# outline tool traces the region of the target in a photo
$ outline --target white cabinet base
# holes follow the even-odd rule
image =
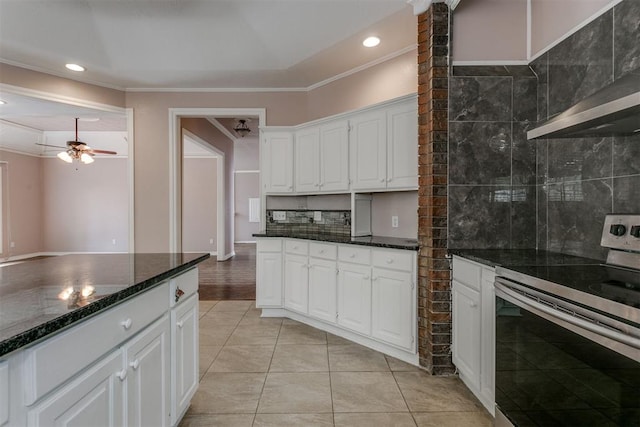
[[[276,309],[262,308],[262,317],[266,318],[277,317],[282,317],[291,319],[330,333],[356,343],[380,352],[415,366],[419,366],[419,357],[417,353],[413,353],[399,349],[393,346],[363,336],[344,329],[338,326],[331,325],[321,321],[313,319],[301,314],[284,309]]]

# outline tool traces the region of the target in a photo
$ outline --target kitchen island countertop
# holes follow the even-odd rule
[[[139,253],[135,254],[89,254],[54,256],[45,258],[0,264],[0,357],[37,341],[160,284],[166,280],[191,268],[208,258],[210,254],[154,253]],[[82,296],[83,289],[90,295]]]

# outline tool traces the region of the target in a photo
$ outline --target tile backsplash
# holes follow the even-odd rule
[[[526,131],[542,120],[550,118],[618,78],[631,72],[640,73],[640,1],[624,0],[561,42],[526,66],[453,67],[449,92],[449,248],[537,248],[582,256],[604,259],[606,252],[599,246],[604,215],[611,212],[640,213],[640,135],[597,138],[570,138],[527,141]]]
[[[273,233],[314,234],[323,234],[328,233],[332,234],[347,235],[351,235],[351,210],[298,210],[267,209],[266,214],[266,233]],[[286,215],[284,220],[278,220],[274,219],[274,212],[282,212]],[[314,212],[320,212],[321,216],[321,221],[314,221]]]

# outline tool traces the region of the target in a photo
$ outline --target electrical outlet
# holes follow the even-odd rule
[[[209,244],[213,244],[214,243],[214,239],[212,238],[209,239]]]
[[[116,239],[112,239],[112,245],[116,245]]]
[[[392,216],[392,226],[393,228],[397,228],[398,226],[398,216]]]
[[[10,247],[13,248],[15,247],[15,242],[10,242]]]
[[[273,211],[273,219],[277,221],[285,221],[286,219],[286,211]]]

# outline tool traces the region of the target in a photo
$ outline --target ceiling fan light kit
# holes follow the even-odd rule
[[[66,142],[67,147],[63,147],[45,144],[35,143],[38,145],[60,148],[65,148],[65,151],[58,153],[56,157],[67,163],[72,163],[74,159],[80,161],[85,164],[90,164],[96,160],[92,157],[96,154],[104,154],[115,155],[118,153],[114,151],[92,149],[85,143],[78,140],[78,122],[79,118],[75,118],[75,140]]]

